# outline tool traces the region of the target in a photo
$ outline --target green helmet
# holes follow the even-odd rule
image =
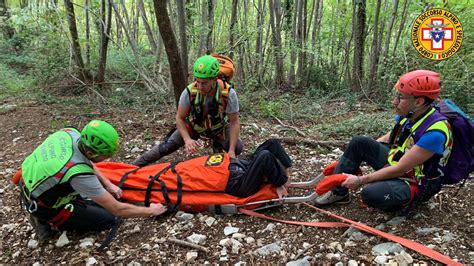
[[[85,146],[96,152],[99,155],[111,156],[118,150],[119,142],[119,137],[117,132],[112,125],[104,121],[98,120],[92,120],[84,127],[81,133],[81,140]]]
[[[193,67],[193,71],[194,77],[199,78],[213,78],[218,76],[219,72],[219,68],[220,66],[218,61],[215,57],[208,55],[206,55],[201,57],[196,60]]]

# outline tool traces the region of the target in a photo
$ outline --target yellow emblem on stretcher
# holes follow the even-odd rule
[[[205,164],[207,166],[215,166],[219,165],[223,162],[224,158],[224,155],[222,154],[213,154],[208,157]]]

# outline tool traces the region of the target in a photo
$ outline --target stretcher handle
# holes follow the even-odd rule
[[[294,182],[290,183],[289,187],[292,188],[312,188],[316,187],[317,184],[322,181],[324,177],[323,173],[321,173],[313,179],[309,181],[299,182]]]
[[[312,192],[312,193],[306,196],[286,197],[279,199],[280,198],[265,200],[247,203],[242,205],[238,205],[237,207],[241,207],[248,206],[263,204],[274,202],[278,202],[282,204],[285,203],[299,203],[311,201],[318,197],[319,196],[316,192]]]

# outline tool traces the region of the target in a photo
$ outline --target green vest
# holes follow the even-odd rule
[[[414,135],[417,129],[426,119],[428,117],[436,111],[433,107],[415,123],[413,125],[410,129],[405,129],[404,126],[409,120],[406,118],[401,119],[392,132],[390,139],[395,139],[388,156],[387,161],[389,165],[396,165],[402,156],[411,148],[415,145]],[[450,154],[452,138],[452,133],[449,129],[447,121],[438,121],[429,127],[425,132],[434,131],[442,132],[446,137],[444,145],[445,151],[441,157],[439,162],[442,166],[446,164]],[[418,182],[425,176],[424,170],[425,163],[414,167],[407,175],[410,179],[415,179],[412,181]]]
[[[227,105],[229,90],[230,92],[230,85],[218,79],[216,83],[216,92],[212,100],[213,101],[207,101],[205,96],[202,95],[197,87],[196,82],[191,83],[187,86],[190,102],[190,111],[187,117],[187,122],[191,124],[193,130],[200,134],[204,133],[213,134],[222,130],[222,129],[228,122],[228,117],[225,111]],[[204,113],[206,109],[208,113]]]
[[[73,190],[69,183],[70,179],[79,174],[95,174],[91,162],[78,148],[78,143],[80,139],[80,132],[75,129],[67,128],[52,134],[29,155],[22,164],[22,173],[23,181],[32,199],[39,199],[47,205],[53,208],[58,208],[63,206],[68,203],[79,194]]]

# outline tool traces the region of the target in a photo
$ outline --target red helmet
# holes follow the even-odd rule
[[[440,83],[441,83],[439,74],[435,72],[426,70],[416,70],[407,73],[400,77],[398,81],[395,85],[395,87],[399,92],[415,96],[425,96],[433,100],[435,100],[439,97],[440,93]]]

